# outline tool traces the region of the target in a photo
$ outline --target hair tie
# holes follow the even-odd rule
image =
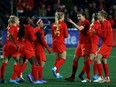
[[[36,23],[37,24],[39,24],[41,20],[40,18]]]

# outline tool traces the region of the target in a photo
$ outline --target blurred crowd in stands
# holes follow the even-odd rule
[[[65,13],[65,19],[69,18],[68,17],[72,19],[73,21],[77,23],[78,22],[77,17],[77,12],[80,11],[85,11],[87,19],[91,20],[92,13],[94,13],[100,10],[104,10],[107,11],[108,15],[108,20],[110,21],[113,28],[116,28],[116,0],[12,0],[13,4],[13,12],[12,14],[14,14],[20,17],[20,16],[31,17],[33,16],[38,17],[54,17],[54,13],[57,11],[60,11]],[[0,19],[0,25],[4,23],[2,21],[5,19],[1,18]],[[50,19],[46,19],[46,20],[51,21],[47,23],[51,23],[53,22],[53,18],[52,20]],[[68,23],[68,27],[73,27],[73,26],[69,24],[71,23],[65,22]],[[5,14],[6,18],[7,20],[7,18],[10,14]],[[6,0],[8,1],[10,0]]]

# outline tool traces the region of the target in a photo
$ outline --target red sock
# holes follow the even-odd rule
[[[7,65],[7,63],[2,63],[2,65],[0,69],[1,74],[0,72],[0,78],[3,79],[4,77],[5,70]]]
[[[66,60],[62,58],[58,60],[55,67],[58,69],[59,69],[59,67],[63,65],[65,61]],[[57,70],[57,72],[58,72],[58,71]]]
[[[54,65],[55,67],[59,59],[56,59]]]
[[[38,66],[38,76],[41,81],[43,77],[42,69],[43,71],[42,66]]]
[[[55,67],[57,63],[58,63],[59,59],[56,59],[54,65]],[[60,72],[59,71],[59,69],[57,67],[56,73]]]
[[[21,66],[17,74],[17,77],[20,78],[21,74]]]
[[[84,62],[85,70],[87,74],[87,78],[90,79],[90,65],[88,61],[86,62]]]
[[[71,78],[75,78],[75,76],[78,66],[78,62],[75,60],[73,60],[72,73]]]
[[[109,75],[108,68],[108,64],[103,64],[104,72],[105,72],[105,76],[108,77]]]
[[[93,60],[89,59],[88,60],[89,65],[93,62],[91,61]]]
[[[13,73],[11,79],[14,80],[15,80],[18,75],[19,69],[20,71],[20,66],[17,64],[15,64],[13,69]]]
[[[25,61],[21,68],[21,72],[23,72],[25,69],[27,65],[27,63]]]
[[[57,68],[56,73],[59,73],[59,68]]]
[[[102,76],[102,64],[97,64],[97,68],[99,73],[99,76]]]
[[[32,74],[35,82],[36,81],[38,80],[38,65],[37,67],[34,63],[32,66]]]
[[[96,75],[98,70],[97,69],[97,64],[95,60],[94,63],[94,67],[93,65],[94,75]]]
[[[81,72],[81,74],[84,74],[86,72],[85,67],[84,65],[83,68]],[[90,58],[88,61],[89,65],[93,62],[92,61]]]
[[[20,71],[19,69],[17,77],[20,78],[21,74],[25,69],[27,64],[26,65],[26,61],[20,68]]]

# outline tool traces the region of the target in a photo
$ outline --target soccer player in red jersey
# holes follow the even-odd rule
[[[18,63],[19,62],[19,58],[20,54],[18,48],[19,50],[19,40],[18,42],[17,37],[19,29],[18,24],[19,26],[19,21],[18,17],[12,15],[12,17],[11,15],[8,21],[9,22],[9,26],[7,34],[7,40],[4,46],[3,51],[4,58],[3,61],[1,68],[0,72],[1,70],[0,81],[2,83],[6,83],[4,80],[4,74],[8,61],[10,57],[13,57],[16,63],[14,65],[14,71],[11,78],[9,82],[11,83],[18,84],[20,83],[16,82],[16,80],[15,80],[19,69],[20,67]]]
[[[44,67],[45,65],[46,58],[44,50],[45,47],[47,49],[48,53],[51,53],[51,50],[47,44],[45,40],[45,36],[44,38],[45,34],[44,36],[44,30],[42,29],[44,24],[43,25],[43,21],[40,19],[39,19],[36,24],[37,26],[35,29],[35,34],[39,34],[41,35],[37,37],[39,38],[35,41],[35,50],[36,58],[39,58],[37,59],[41,66]]]
[[[106,21],[107,13],[103,10],[101,11],[99,11],[98,14],[98,18],[101,23],[101,30],[97,31],[94,30],[93,33],[97,34],[98,36],[102,38],[102,44],[97,54],[96,58],[99,75],[99,78],[93,82],[110,82],[109,73],[108,69],[108,65],[107,61],[110,55],[112,48],[112,40],[113,42],[112,30],[110,22],[107,20]],[[104,71],[105,73],[105,77],[103,81],[102,74],[102,65],[103,64]]]
[[[54,67],[52,69],[53,75],[54,73],[55,78],[62,78],[64,77],[59,74],[59,69],[64,63],[66,59],[66,46],[64,40],[64,39],[68,37],[68,31],[67,26],[65,22],[63,22],[64,20],[64,13],[60,12],[56,12],[55,15],[55,22],[52,26],[52,40],[53,38],[52,45],[52,49],[55,54],[56,59],[55,62]]]
[[[96,56],[98,48],[99,39],[98,35],[92,33],[91,30],[96,30],[97,32],[100,28],[101,30],[101,25],[97,17],[97,13],[93,13],[92,18],[92,24],[90,25],[89,34],[90,32],[91,44],[91,48],[90,59],[89,57],[88,61],[90,65],[92,63],[92,59],[93,61]],[[97,64],[95,60],[94,63],[93,69],[94,73],[93,80],[97,79],[98,78],[97,73]],[[81,73],[79,75],[80,78],[83,79],[83,76],[85,72],[85,67],[83,67],[83,69]],[[90,67],[87,68],[90,69]]]
[[[65,80],[70,81],[74,81],[75,79],[75,75],[77,70],[79,58],[82,57],[80,56],[84,57],[84,66],[86,70],[87,76],[87,77],[86,81],[90,82],[91,81],[90,78],[90,74],[88,70],[88,65],[89,67],[88,60],[91,50],[91,45],[90,34],[88,32],[90,26],[90,22],[85,18],[85,13],[83,12],[78,12],[77,16],[79,21],[79,25],[76,24],[70,19],[67,20],[74,25],[80,32],[79,38],[79,42],[77,47],[75,53],[73,61],[72,71],[72,75],[68,78],[65,78]]]
[[[40,63],[41,67],[41,71],[38,73],[39,79],[39,80],[45,83],[48,81],[43,80],[43,76],[42,75],[43,73],[42,72],[45,65],[46,60],[46,56],[44,50],[45,47],[50,55],[51,51],[45,40],[44,30],[42,29],[44,25],[43,21],[42,20],[42,19],[37,20],[39,19],[37,19],[36,23],[37,27],[33,30],[35,30],[35,34],[37,35],[37,39],[34,43],[35,47],[35,51],[36,59],[39,65]],[[30,74],[27,76],[31,79],[32,79],[32,75]]]
[[[32,83],[35,84],[40,84],[44,83],[40,81],[38,79],[38,73],[40,69],[40,67],[37,62],[35,56],[35,51],[33,47],[33,44],[36,39],[35,32],[34,33],[34,29],[29,23],[28,25],[27,18],[24,22],[23,20],[21,24],[20,23],[20,28],[22,31],[22,36],[19,38],[22,39],[22,47],[20,49],[21,56],[20,60],[23,60],[24,63],[27,58],[30,63],[31,63],[32,67],[32,73],[34,80]],[[23,63],[20,63],[21,67]],[[20,78],[20,74],[18,76],[18,78]],[[20,72],[20,71],[19,69],[19,74]]]

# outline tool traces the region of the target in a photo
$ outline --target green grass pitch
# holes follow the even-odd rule
[[[116,47],[113,47],[113,48],[110,58],[108,59],[109,67],[109,71],[110,75],[111,83],[92,83],[94,82],[88,83],[81,83],[81,81],[78,77],[79,72],[80,73],[83,66],[83,58],[80,58],[78,65],[79,65],[76,75],[76,81],[74,82],[68,82],[63,79],[55,79],[53,76],[52,72],[51,71],[51,67],[52,69],[55,59],[55,57],[53,53],[51,54],[46,53],[47,59],[47,61],[44,69],[43,74],[44,79],[48,81],[48,83],[46,84],[34,85],[30,83],[29,82],[27,77],[27,73],[28,75],[31,71],[31,68],[30,63],[28,63],[26,68],[24,72],[23,71],[23,76],[26,80],[26,82],[24,83],[20,83],[19,85],[7,83],[8,84],[1,84],[0,82],[0,87],[116,87],[116,67],[115,69],[116,65]],[[65,63],[60,69],[60,74],[63,75],[64,79],[66,77],[69,77],[71,73],[72,67],[72,63],[73,57],[75,50],[75,48],[67,48],[67,59]],[[5,76],[5,80],[8,82],[11,77],[14,61],[12,58],[11,58],[6,69]],[[93,74],[92,70],[93,68],[91,64],[91,79]],[[0,59],[0,67],[2,62]]]

